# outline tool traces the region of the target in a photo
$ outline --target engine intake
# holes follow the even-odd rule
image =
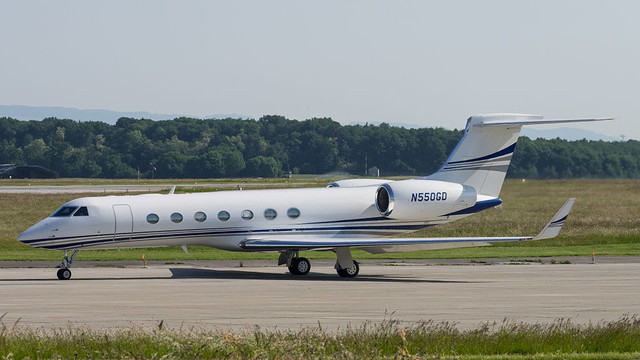
[[[378,211],[381,215],[386,216],[390,215],[393,210],[394,206],[394,194],[392,189],[390,185],[386,184],[382,184],[376,191],[375,204]]]

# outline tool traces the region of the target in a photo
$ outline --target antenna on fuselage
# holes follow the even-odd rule
[[[175,193],[176,185],[174,185],[171,189],[168,194],[171,195]]]

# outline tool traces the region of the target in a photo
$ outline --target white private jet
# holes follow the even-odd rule
[[[298,255],[301,250],[330,250],[337,254],[336,270],[340,277],[355,277],[359,272],[359,264],[351,258],[350,248],[359,248],[372,253],[489,245],[494,242],[548,239],[557,235],[575,200],[569,199],[538,236],[449,238],[399,238],[389,237],[456,220],[501,204],[502,200],[498,197],[522,126],[527,125],[609,120],[609,118],[542,120],[542,116],[521,114],[486,114],[469,118],[462,138],[441,168],[432,175],[408,180],[355,179],[333,182],[327,188],[232,191],[190,194],[173,194],[149,194],[130,196],[85,197],[68,202],[50,216],[31,227],[18,236],[18,240],[33,247],[64,250],[64,258],[57,274],[63,280],[72,278],[70,269],[79,249],[99,249],[182,246],[186,253],[188,245],[203,245],[231,251],[280,251],[279,265],[286,264],[293,275],[306,275],[311,267],[309,260]]]

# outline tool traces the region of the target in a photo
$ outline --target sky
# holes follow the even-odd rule
[[[614,122],[590,123],[575,126],[608,135],[640,140],[640,1],[514,1],[177,1],[6,1],[0,2],[0,105],[56,106],[205,116],[213,114],[238,114],[254,118],[273,113],[300,120],[316,117],[330,117],[343,124],[384,122],[425,127],[463,128],[468,117],[479,113],[506,112],[542,114],[546,118],[615,117]]]

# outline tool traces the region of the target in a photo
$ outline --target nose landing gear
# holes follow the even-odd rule
[[[72,274],[70,268],[76,257],[79,250],[74,250],[69,258],[69,251],[64,251],[64,257],[57,274],[58,279],[63,280],[69,280]]]
[[[67,280],[71,278],[71,271],[68,269],[62,269],[62,268],[58,270],[57,275],[58,279],[63,280]]]

